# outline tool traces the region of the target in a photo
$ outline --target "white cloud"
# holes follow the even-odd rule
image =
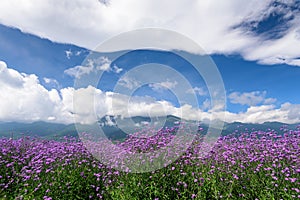
[[[300,66],[299,59],[300,53],[299,55],[300,49],[300,39],[298,36],[300,29],[295,27],[300,27],[300,20],[296,23],[294,28],[291,28],[289,32],[285,36],[281,38],[276,40],[266,41],[262,41],[260,45],[256,45],[254,44],[253,48],[246,50],[242,53],[246,59],[251,60],[257,60],[263,64],[286,64],[291,65]]]
[[[187,93],[192,94],[196,94],[200,96],[204,96],[207,95],[207,92],[204,88],[200,87],[195,87],[195,88],[187,90]]]
[[[32,33],[51,40],[66,43],[70,43],[93,49],[99,44],[109,38],[122,32],[147,27],[155,27],[173,30],[189,37],[198,43],[209,53],[221,53],[226,54],[239,53],[249,60],[257,60],[262,63],[270,64],[283,63],[299,66],[300,48],[300,39],[299,35],[300,15],[295,11],[283,7],[269,5],[276,0],[251,0],[247,1],[229,0],[222,2],[218,0],[202,1],[185,1],[175,0],[171,2],[167,0],[153,0],[145,3],[138,0],[122,0],[100,1],[106,3],[100,3],[95,0],[63,0],[56,2],[49,0],[42,1],[34,0],[21,1],[15,0],[0,2],[0,22],[6,25],[20,28],[22,31]],[[275,12],[283,15],[285,19],[293,16],[285,30],[283,37],[271,40],[266,39],[264,34],[256,35],[249,31],[249,27],[238,26],[246,22],[254,28],[263,20]],[[182,49],[182,44],[170,36],[161,41],[150,41],[154,43],[161,44],[172,49]],[[131,43],[140,44],[139,38],[132,38]],[[294,4],[287,1],[283,1],[289,6]],[[192,45],[189,49],[183,49],[193,52]]]
[[[248,108],[246,112],[242,113],[238,113],[236,114],[227,112],[227,121],[229,122],[238,121],[248,123],[261,123],[269,121],[276,121],[286,123],[299,123],[300,121],[300,105],[298,104],[294,104],[286,103],[279,106],[281,107],[276,109],[274,105],[270,105],[252,106]]]
[[[107,6],[108,5],[110,4],[110,0],[98,0],[99,2]]]
[[[2,61],[0,61],[0,83],[3,84],[7,85],[11,87],[20,87],[24,84],[23,75],[17,72],[16,70],[12,69],[8,69],[6,63]]]
[[[45,84],[57,89],[61,88],[60,84],[59,83],[56,79],[44,77],[43,79],[45,83]]]
[[[77,51],[73,51],[70,49],[66,50],[65,51],[65,52],[67,59],[71,59],[72,56],[78,56],[82,54],[85,50]]]
[[[71,87],[59,89],[54,89],[48,90],[40,84],[37,76],[33,74],[28,75],[9,68],[8,68],[4,62],[0,62],[0,121],[19,121],[23,122],[42,121],[48,121],[60,123],[73,123],[75,118],[77,122],[86,123],[91,123],[100,118],[106,115],[120,115],[124,117],[135,116],[157,116],[174,115],[189,120],[193,120],[222,119],[223,113],[216,109],[205,111],[187,104],[185,104],[178,108],[166,101],[157,101],[153,98],[148,96],[142,97],[135,96],[131,97],[121,94],[113,92],[104,92],[91,86],[84,88],[75,89]],[[268,121],[277,121],[287,123],[300,123],[300,104],[292,104],[287,102],[283,104],[278,108],[274,105],[270,104],[266,105],[251,105],[245,112],[237,113],[225,112],[226,116],[225,121],[230,122],[237,121],[251,123],[262,123]],[[265,92],[255,93],[250,95],[248,94],[239,94],[235,100],[243,103],[250,104],[249,99],[259,102],[264,103],[267,99],[260,99],[259,95],[263,96]]]
[[[123,76],[119,79],[118,83],[120,83],[118,84],[124,87],[132,90],[133,89],[139,86],[140,84],[140,82],[136,80],[135,79],[128,76]]]
[[[82,51],[76,51],[75,55],[77,56],[81,55]]]
[[[275,102],[277,100],[273,98],[266,98],[266,91],[254,91],[252,92],[247,92],[243,93],[237,92],[232,92],[228,97],[231,103],[244,105],[253,106],[263,103],[266,104],[270,104]]]
[[[110,116],[107,115],[105,118],[106,120],[106,125],[111,126],[113,126],[117,124],[115,123],[111,120]]]
[[[287,103],[282,104],[281,109],[285,112],[287,112],[287,121],[295,121],[295,122],[299,121],[300,117],[300,104],[294,105],[296,104],[292,104],[287,102]]]
[[[50,91],[46,89],[40,84],[37,76],[32,74],[28,75],[23,73],[20,73],[12,69],[6,67],[6,65],[4,62],[0,62],[0,77],[1,75],[0,83],[0,121],[33,121],[53,119],[53,116],[56,116],[57,112],[56,106],[59,98],[57,91],[54,89]],[[7,77],[3,80],[2,76]],[[64,120],[62,116],[60,118]]]
[[[64,71],[64,73],[70,76],[74,77],[78,79],[82,77],[83,75],[90,74],[90,73],[98,71],[98,70],[103,71],[109,72],[111,71],[115,73],[119,73],[124,70],[115,65],[111,68],[111,60],[110,60],[106,57],[99,57],[99,58],[92,60],[93,59],[88,59],[87,64],[84,66],[76,66],[72,68],[70,68]]]
[[[70,50],[66,50],[65,52],[67,59],[70,59],[73,54],[74,53]]]
[[[123,71],[123,69],[118,67],[119,66],[114,65],[113,67],[113,71],[118,74],[119,73]]]
[[[113,72],[118,74],[119,73],[123,71],[123,69],[118,67],[119,66],[113,65],[111,68],[111,60],[107,57],[103,57],[103,56],[101,57],[91,61],[92,62],[94,63],[96,70],[99,70],[109,72]]]
[[[205,100],[202,105],[202,109],[205,110],[210,108],[211,106],[211,101],[209,99],[205,99]]]
[[[98,65],[96,69],[98,70],[105,71],[109,71],[110,69],[110,64],[106,63],[104,64],[99,66]]]
[[[76,66],[72,68],[70,68],[64,71],[64,73],[70,76],[74,77],[78,79],[83,75],[91,73],[93,70],[93,66]]]
[[[98,58],[93,60],[89,60],[89,64],[96,67],[94,68],[97,70],[105,71],[109,71],[111,70],[110,65],[111,65],[111,61],[106,57],[102,57],[102,56]]]
[[[177,81],[173,81],[173,82],[168,80],[167,81],[156,83],[149,84],[149,87],[153,89],[155,91],[160,91],[168,89],[171,90],[176,87],[176,86],[178,83]]]
[[[276,102],[278,100],[275,98],[267,98],[262,102],[265,104],[272,104]]]

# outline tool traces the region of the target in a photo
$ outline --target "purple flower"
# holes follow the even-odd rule
[[[297,178],[290,178],[290,182],[294,183],[295,181],[296,183]]]
[[[240,178],[235,174],[233,174],[233,178],[238,180]]]

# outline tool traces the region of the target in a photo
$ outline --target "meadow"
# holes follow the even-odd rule
[[[281,134],[271,130],[261,131],[247,130],[234,132],[230,135],[220,137],[207,155],[199,156],[200,150],[203,145],[203,136],[198,134],[188,149],[173,162],[167,166],[153,171],[141,173],[133,173],[120,170],[105,165],[95,158],[85,147],[81,141],[75,138],[66,138],[62,141],[48,140],[26,137],[15,140],[6,138],[0,139],[0,199],[42,199],[46,200],[57,199],[150,199],[156,200],[171,199],[269,199],[300,199],[300,127],[294,130],[281,129]],[[167,130],[160,130],[157,134],[145,139],[131,135],[123,141],[115,144],[129,152],[143,152],[154,151],[167,145],[174,137],[173,131]]]

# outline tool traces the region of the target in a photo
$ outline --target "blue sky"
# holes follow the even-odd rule
[[[158,115],[183,113],[185,118],[199,120],[219,118],[224,110],[226,115],[224,120],[229,122],[238,121],[254,123],[262,123],[266,121],[279,121],[287,123],[300,123],[300,100],[299,96],[300,74],[300,7],[299,1],[288,1],[284,3],[277,1],[262,2],[253,0],[248,2],[243,12],[239,11],[240,2],[231,0],[226,4],[219,4],[213,1],[208,4],[198,2],[194,5],[175,1],[171,6],[174,10],[165,13],[159,8],[153,16],[146,7],[152,8],[155,4],[150,3],[143,5],[133,1],[138,9],[146,13],[136,12],[134,8],[127,5],[123,8],[124,3],[112,0],[110,4],[104,5],[96,1],[78,1],[77,5],[73,3],[54,5],[50,3],[31,5],[31,13],[26,12],[28,5],[24,2],[12,7],[13,3],[0,3],[0,62],[1,101],[0,121],[44,121],[64,123],[72,123],[76,117],[83,123],[88,123],[94,118],[87,113],[86,104],[93,98],[98,99],[91,109],[100,117],[108,114],[129,115]],[[194,49],[182,45],[171,36],[163,41],[167,51],[151,50],[132,50],[119,58],[114,59],[119,46],[115,48],[116,52],[96,53],[97,59],[89,61],[90,53],[102,42],[120,33],[146,27],[152,27],[172,30],[187,36],[201,46],[214,62],[222,78],[226,94],[226,108],[216,109],[210,105],[211,98],[204,78],[198,75],[191,64],[176,53],[182,51],[193,59],[199,59],[202,55]],[[80,88],[76,87],[76,82],[92,83],[99,78],[99,73],[102,74],[100,81],[95,85],[86,84]],[[175,11],[179,6],[188,10],[194,7],[189,14],[181,11],[177,15]],[[130,71],[146,64],[141,73],[134,71],[130,78]],[[16,15],[12,17],[6,10],[21,12],[23,16]],[[77,100],[81,102],[79,109],[74,110],[73,103]],[[206,9],[214,9],[221,12],[215,15],[210,14]],[[43,18],[38,18],[46,5],[48,9]],[[172,74],[171,69],[177,70],[184,78]],[[191,86],[190,90],[185,88],[184,81],[188,81]],[[138,44],[140,38],[136,38],[129,42]],[[138,89],[132,94],[128,94],[133,88]],[[69,12],[76,7],[78,12]],[[195,93],[198,105],[193,100]],[[124,111],[123,103],[129,106]],[[82,16],[86,16],[86,22],[82,21]],[[154,83],[141,84],[150,80]],[[74,100],[75,93],[80,99]],[[179,94],[182,101],[177,100]],[[131,12],[125,12],[126,7]],[[154,45],[160,42],[152,41]],[[146,70],[152,68],[156,70]],[[126,104],[130,100],[130,105]],[[168,19],[163,18],[167,15]]]

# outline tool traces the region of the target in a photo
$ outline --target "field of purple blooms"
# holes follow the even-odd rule
[[[73,138],[67,138],[63,141],[51,141],[34,138],[24,138],[16,140],[8,139],[0,139],[0,199],[89,199],[214,199],[300,199],[300,128],[296,130],[282,130],[282,134],[271,130],[267,131],[237,132],[229,136],[220,137],[210,152],[204,157],[197,156],[202,144],[202,136],[198,135],[194,140],[191,146],[173,163],[161,169],[150,172],[140,173],[134,173],[119,171],[103,164],[98,160],[84,147],[83,143]],[[168,131],[162,131],[147,139],[130,136],[124,141],[117,144],[127,151],[133,151],[146,152],[159,148],[172,140],[173,134]]]

